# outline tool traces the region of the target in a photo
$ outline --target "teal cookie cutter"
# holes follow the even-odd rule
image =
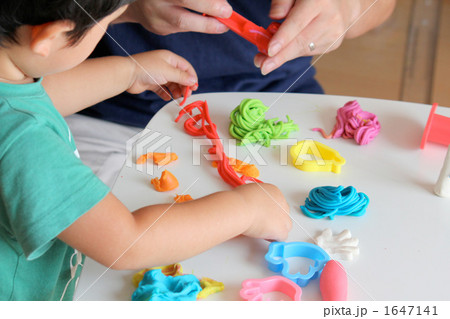
[[[329,255],[320,247],[314,244],[306,242],[272,242],[266,255],[265,258],[268,264],[268,268],[272,271],[279,273],[283,276],[293,281],[301,287],[308,285],[309,281],[318,277],[325,265],[330,259]],[[307,274],[302,274],[299,272],[295,274],[289,274],[289,264],[286,258],[292,257],[305,257],[314,260],[314,265],[311,265]]]

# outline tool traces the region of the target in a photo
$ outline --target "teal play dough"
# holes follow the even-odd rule
[[[165,276],[160,269],[155,269],[146,272],[142,280],[132,296],[132,301],[195,301],[199,292],[202,290],[199,280],[195,276],[190,274],[178,276]]]
[[[354,187],[350,186],[345,188],[342,186],[335,187],[331,186],[324,186],[322,187],[317,187],[311,190],[304,206],[300,206],[301,210],[306,216],[317,219],[328,217],[333,220],[336,215],[361,216],[365,214],[367,207],[369,203],[369,199],[367,195],[363,193],[358,193]]]

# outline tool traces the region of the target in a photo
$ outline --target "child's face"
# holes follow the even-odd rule
[[[51,41],[49,52],[46,56],[29,49],[24,50],[24,47],[20,45],[15,46],[11,46],[10,55],[14,57],[14,64],[28,77],[33,78],[37,78],[56,73],[68,70],[78,65],[86,59],[92,52],[104,34],[109,24],[121,15],[127,9],[127,4],[110,15],[104,18],[93,26],[75,45],[70,45],[69,40],[65,32],[55,37],[50,37],[48,41],[41,41],[48,44]],[[71,31],[70,25],[67,30]]]
[[[99,21],[88,31],[82,39],[72,46],[68,45],[68,42],[62,44],[60,50],[55,52],[52,58],[51,69],[48,74],[64,71],[72,68],[78,65],[86,59],[92,52],[100,40],[104,35],[109,24],[120,16],[126,9],[127,4],[108,16]]]

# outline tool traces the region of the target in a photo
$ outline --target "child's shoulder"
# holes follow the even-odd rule
[[[4,146],[5,140],[14,140],[18,136],[33,130],[40,121],[34,114],[28,111],[14,105],[11,100],[1,97],[0,98],[0,127],[2,128],[0,131],[0,147]]]
[[[65,144],[66,136],[68,134],[68,128],[63,119],[58,117],[58,115],[48,111],[41,107],[36,112],[26,104],[33,102],[22,101],[18,103],[14,100],[8,99],[0,96],[0,159],[7,151],[12,151],[17,152],[24,151],[20,145],[29,145],[45,143],[46,139],[56,136],[61,140],[61,145]]]
[[[14,140],[15,138],[41,130],[51,130],[65,138],[68,132],[68,128],[63,118],[54,107],[52,102],[42,86],[42,78],[37,81],[32,83],[15,85],[6,83],[0,83],[0,126],[2,129],[0,133],[0,141],[9,140]]]

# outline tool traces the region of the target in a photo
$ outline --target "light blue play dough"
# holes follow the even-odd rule
[[[142,280],[132,296],[132,301],[195,301],[199,292],[202,290],[199,280],[193,275],[169,276],[165,276],[160,269],[155,269],[146,272]]]

